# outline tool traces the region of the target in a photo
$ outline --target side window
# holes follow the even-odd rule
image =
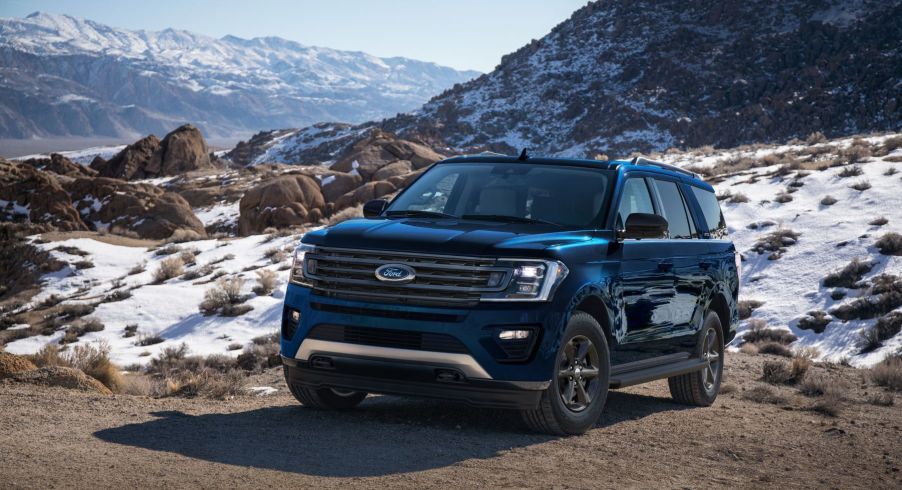
[[[616,228],[623,229],[628,216],[633,213],[642,213],[653,214],[654,210],[651,197],[646,182],[644,178],[630,178],[625,182],[618,213]]]
[[[724,218],[714,192],[699,188],[700,187],[690,186],[695,197],[702,211],[706,223],[706,227],[712,238],[722,238],[726,236],[726,226]]]
[[[686,205],[676,183],[669,181],[659,180],[655,179],[655,185],[663,208],[661,214],[668,221],[670,238],[679,239],[692,238],[692,231]]]

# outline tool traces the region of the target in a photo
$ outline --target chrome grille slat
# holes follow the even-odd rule
[[[482,293],[499,291],[505,288],[510,271],[505,268],[495,266],[494,259],[395,252],[357,250],[330,248],[318,248],[306,254],[306,260],[316,260],[315,272],[306,274],[318,293],[336,297],[361,298],[408,304],[470,304],[478,302]],[[416,270],[414,281],[404,284],[393,284],[377,280],[375,270],[384,264],[404,264]],[[498,286],[489,287],[488,282],[493,272],[506,274]]]

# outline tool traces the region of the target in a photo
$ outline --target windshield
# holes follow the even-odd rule
[[[508,222],[543,223],[572,228],[596,228],[603,221],[607,206],[610,177],[608,171],[580,167],[522,163],[448,163],[434,166],[395,199],[383,215],[390,217],[410,216],[443,217]]]

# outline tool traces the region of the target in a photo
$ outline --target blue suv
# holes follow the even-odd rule
[[[725,344],[735,336],[738,319],[739,260],[712,187],[693,174],[677,167],[640,158],[628,161],[531,158],[524,154],[519,157],[481,155],[451,158],[434,164],[391,201],[375,200],[364,205],[364,217],[306,234],[296,252],[283,310],[281,345],[286,383],[304,406],[326,409],[352,409],[370,393],[422,396],[466,402],[472,405],[519,410],[532,430],[553,434],[580,434],[597,423],[609,390],[667,377],[673,398],[682,403],[707,407],[715,400],[720,386]]]

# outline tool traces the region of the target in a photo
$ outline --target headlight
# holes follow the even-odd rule
[[[550,299],[556,289],[569,272],[566,266],[559,261],[545,260],[524,260],[512,259],[497,262],[501,266],[508,266],[512,268],[511,278],[506,289],[500,292],[484,294],[481,299],[485,301],[546,301]]]
[[[301,243],[296,249],[294,253],[294,258],[290,275],[290,282],[297,285],[308,286],[313,286],[307,277],[307,270],[315,275],[316,261],[312,259],[305,260],[307,252],[315,252],[316,246]]]

